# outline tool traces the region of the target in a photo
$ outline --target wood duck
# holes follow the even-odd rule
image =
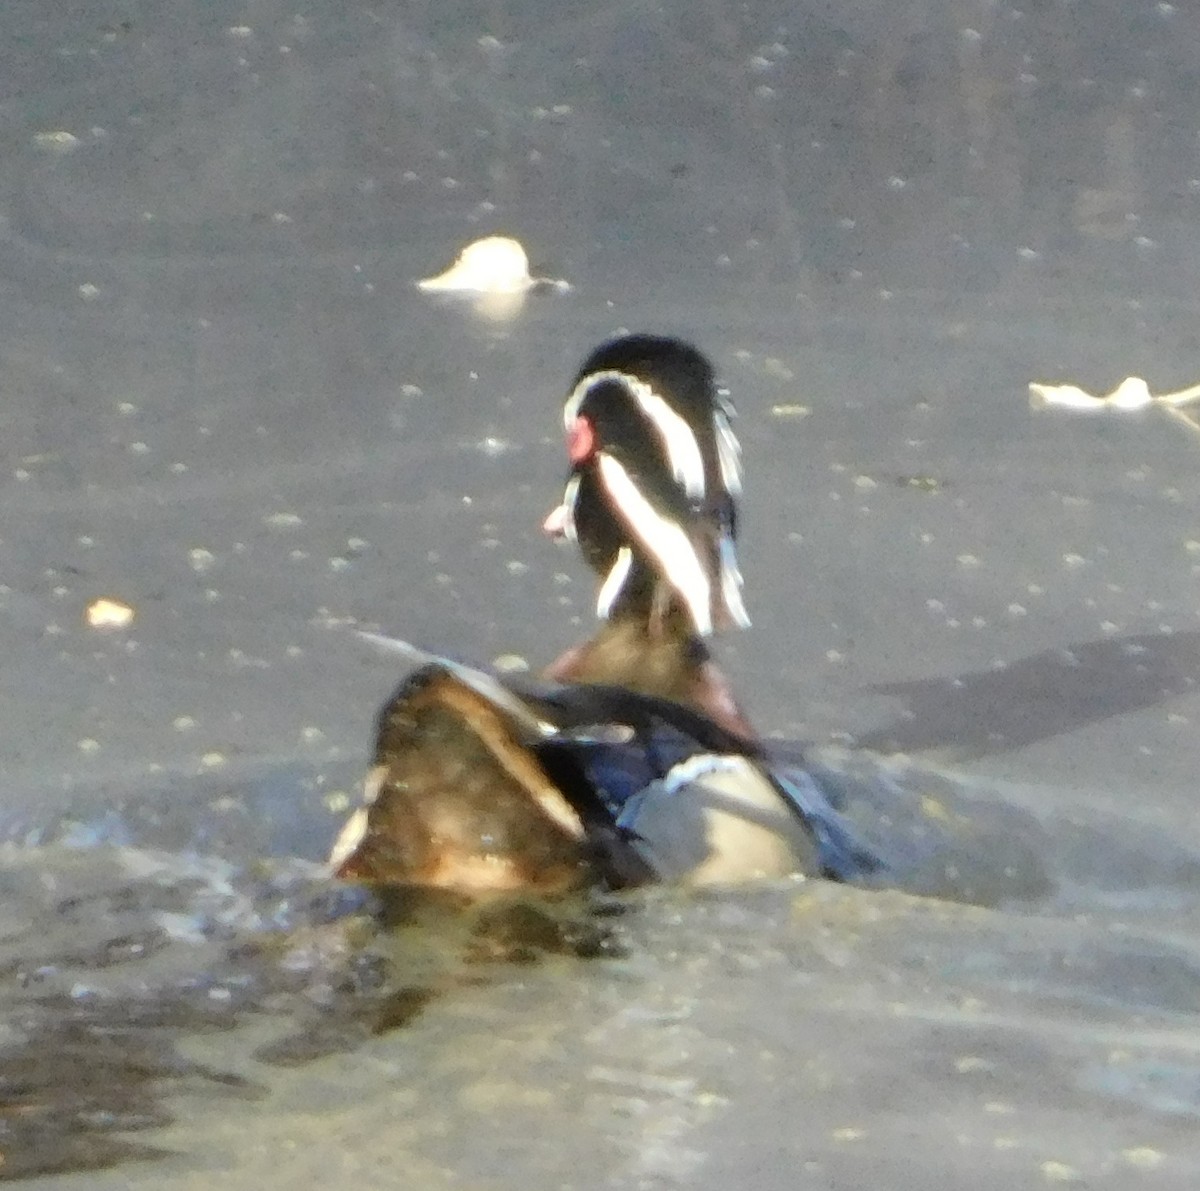
[[[375,762],[365,784],[364,804],[344,826],[329,861],[336,875],[369,883],[433,888],[469,898],[515,893],[555,894],[592,885],[619,888],[666,880],[706,885],[790,873],[848,878],[871,871],[875,862],[796,756],[785,764],[767,754],[710,657],[705,640],[719,627],[748,625],[734,547],[742,465],[729,402],[718,392],[708,360],[689,343],[637,334],[614,340],[593,351],[574,380],[563,411],[570,473],[562,503],[545,521],[547,532],[574,540],[601,578],[596,610],[603,624],[590,640],[562,655],[535,679],[504,676],[377,638],[418,664],[377,717]]]
[[[561,681],[610,683],[687,703],[748,740],[755,736],[704,644],[716,627],[749,627],[734,545],[742,480],[741,448],[731,426],[735,408],[717,387],[710,361],[693,346],[677,339],[632,334],[602,345],[588,357],[574,379],[562,413],[570,468],[562,503],[544,520],[546,532],[575,542],[601,578],[596,615],[607,622],[591,640],[564,653],[545,672]]]

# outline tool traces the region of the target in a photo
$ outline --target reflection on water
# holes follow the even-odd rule
[[[1071,1098],[1120,1098],[1142,1119],[1200,1113],[1191,1075],[1139,1075],[1151,1049],[1190,1073],[1174,1033],[1200,1009],[1199,851],[1151,829],[1037,805],[1025,792],[968,782],[905,763],[827,749],[811,762],[818,778],[887,862],[872,891],[791,881],[683,896],[665,889],[619,899],[475,907],[399,890],[383,899],[328,881],[315,866],[299,861],[233,861],[199,853],[96,844],[5,848],[0,933],[0,991],[5,1023],[0,1054],[0,1178],[103,1169],[137,1159],[194,1163],[216,1121],[255,1111],[263,1128],[286,1127],[313,1072],[311,1113],[323,1114],[321,1087],[333,1078],[367,1103],[391,1086],[397,1062],[437,1136],[471,1130],[477,1103],[515,1127],[534,1097],[548,1115],[563,1064],[576,1065],[595,1097],[662,1117],[656,1129],[627,1139],[605,1169],[682,1172],[708,1167],[713,1157],[699,1127],[727,1103],[745,1104],[759,1061],[749,1055],[761,1030],[780,1032],[772,1047],[787,1047],[789,1015],[775,999],[799,982],[806,1008],[793,1027],[807,1032],[820,1014],[866,1013],[877,1031],[893,1012],[970,1034],[1002,1029],[1041,1037],[1037,1068],[1056,1069],[1083,1037],[1101,1041],[1133,1017],[1149,1032],[1145,1044],[1131,1035],[1117,1067],[1089,1049]],[[662,989],[686,1000],[687,1035],[702,1029],[703,1044],[662,1052]],[[712,1028],[742,1055],[740,1073],[725,1071],[714,1087]],[[1070,1047],[1043,1035],[1070,1021]],[[606,1137],[624,1109],[591,1123]],[[439,1143],[427,1137],[415,1152],[434,1162]],[[524,1038],[519,1059],[504,1049],[504,1038]],[[466,1043],[481,1030],[493,1035],[486,1046]]]
[[[406,1025],[432,1000],[556,953],[586,958],[621,953],[607,921],[617,907],[508,903],[470,910],[442,899],[398,890],[380,901],[350,887],[332,886],[312,865],[262,862],[244,870],[223,861],[123,847],[78,849],[51,846],[30,850],[8,849],[4,857],[4,933],[0,948],[0,998],[6,1025],[0,1045],[0,1179],[106,1167],[129,1159],[161,1156],[160,1146],[130,1137],[171,1123],[179,1097],[260,1098],[269,1092],[269,1069],[302,1065],[326,1055],[352,1051],[366,1040]],[[189,1057],[186,1044],[216,1033],[231,1037],[206,1043],[212,1063]],[[257,1072],[240,1074],[249,1055]]]

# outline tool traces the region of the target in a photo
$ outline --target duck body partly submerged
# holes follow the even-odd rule
[[[783,762],[763,747],[682,702],[607,683],[507,679],[445,658],[426,660],[405,679],[380,713],[366,805],[347,822],[331,859],[338,876],[374,884],[409,884],[454,891],[469,897],[520,891],[555,894],[586,886],[622,888],[663,881],[706,886],[788,874],[854,879],[875,872],[878,862],[795,756]]]
[[[375,752],[362,806],[345,825],[330,860],[339,876],[379,884],[424,886],[473,897],[518,891],[556,893],[590,884],[621,888],[659,881],[710,884],[795,873],[851,880],[879,867],[797,755],[782,761],[761,743],[709,653],[708,639],[719,628],[749,626],[734,549],[743,468],[729,401],[717,390],[711,365],[693,346],[671,338],[631,334],[604,344],[588,356],[565,400],[563,420],[570,468],[562,502],[545,521],[547,532],[574,541],[600,578],[597,633],[558,658],[536,679],[514,679],[391,643],[418,667],[403,681],[378,716]]]

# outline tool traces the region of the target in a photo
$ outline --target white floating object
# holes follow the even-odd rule
[[[467,245],[451,267],[439,275],[417,281],[417,286],[422,292],[439,293],[469,298],[476,313],[490,321],[499,322],[508,321],[519,313],[529,292],[536,289],[570,290],[567,281],[530,276],[527,252],[518,241],[510,237],[490,236]]]
[[[524,248],[517,240],[508,237],[490,236],[467,245],[451,267],[439,275],[417,281],[417,285],[422,291],[485,294],[509,294],[525,292],[536,283],[529,273],[528,257]]]
[[[1104,396],[1096,396],[1074,385],[1053,385],[1031,382],[1028,387],[1031,407],[1043,408],[1052,406],[1088,412],[1115,410],[1125,412],[1140,411],[1153,405],[1164,406],[1170,410],[1200,400],[1200,385],[1165,394],[1152,395],[1146,381],[1139,377],[1127,377],[1110,393]]]
[[[91,627],[101,629],[124,628],[133,622],[135,613],[132,607],[120,601],[105,597],[96,600],[87,607],[85,614],[86,623]]]
[[[78,137],[66,130],[38,132],[34,136],[34,142],[39,148],[53,153],[66,154],[72,152],[79,147],[80,142]]]

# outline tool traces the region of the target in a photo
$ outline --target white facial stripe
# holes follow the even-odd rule
[[[689,610],[696,631],[705,637],[712,634],[711,584],[704,563],[692,541],[678,524],[661,516],[640,491],[624,467],[616,459],[600,451],[598,458],[600,476],[620,515],[639,541],[660,564],[660,572]]]
[[[729,494],[735,496],[740,495],[742,488],[742,468],[740,444],[731,427],[727,411],[723,408],[716,411],[713,418],[718,452],[718,457],[723,485]]]
[[[577,538],[575,519],[575,511],[577,503],[581,477],[577,475],[572,475],[566,485],[562,507],[565,513],[562,525],[563,535],[568,541],[575,542]]]
[[[628,545],[619,548],[617,559],[605,580],[599,592],[597,604],[597,616],[606,620],[628,577],[633,561],[633,553]]]
[[[705,494],[705,480],[703,460],[697,439],[685,419],[675,412],[661,395],[638,377],[615,370],[601,370],[584,376],[569,397],[564,407],[564,426],[569,431],[585,398],[596,385],[608,382],[619,383],[632,395],[642,412],[654,426],[663,444],[675,480],[681,484],[690,500],[703,501]]]

